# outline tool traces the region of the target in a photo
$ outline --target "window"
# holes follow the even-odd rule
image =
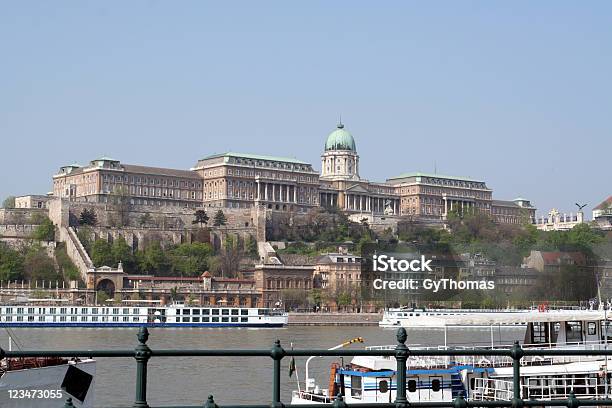
[[[439,379],[433,379],[431,382],[431,388],[433,392],[439,392],[441,388],[441,384]]]
[[[379,391],[382,393],[387,393],[389,389],[388,385],[388,381],[386,380],[381,380],[379,383]]]
[[[354,375],[352,375],[351,378],[351,396],[355,398],[359,398],[360,399],[362,395],[362,377]]]
[[[412,393],[416,392],[417,388],[417,384],[416,380],[409,380],[408,383],[408,391]]]
[[[588,331],[588,335],[595,335],[596,333],[596,323],[594,322],[588,322],[588,326],[587,327]]]

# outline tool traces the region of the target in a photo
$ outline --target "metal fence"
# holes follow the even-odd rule
[[[107,358],[108,357],[133,357],[136,361],[136,372],[134,408],[151,408],[147,401],[147,362],[153,357],[267,357],[273,360],[271,404],[222,405],[223,408],[279,408],[292,406],[281,401],[281,362],[284,357],[335,356],[386,356],[395,357],[397,363],[396,370],[397,391],[395,403],[368,403],[350,404],[365,408],[448,407],[457,408],[480,407],[539,407],[543,406],[576,408],[589,406],[612,407],[612,399],[577,399],[572,392],[567,399],[549,400],[524,399],[521,395],[520,372],[521,368],[520,361],[524,356],[540,356],[544,357],[563,356],[612,356],[612,350],[524,349],[516,342],[512,347],[503,349],[481,350],[449,349],[443,350],[427,349],[411,350],[406,346],[407,334],[404,328],[400,328],[397,333],[398,345],[393,349],[329,350],[311,349],[300,350],[296,349],[285,350],[277,339],[271,349],[208,350],[204,349],[180,350],[151,350],[146,343],[149,337],[149,333],[146,327],[141,327],[137,336],[139,343],[133,350],[94,350],[30,351],[6,351],[0,348],[0,359],[6,357],[67,357],[82,356]],[[509,401],[469,401],[460,396],[449,402],[408,402],[406,395],[406,379],[407,361],[410,356],[481,356],[483,355],[511,357],[513,364],[513,398]],[[294,405],[303,408],[322,408],[327,407],[344,408],[348,406],[340,395],[331,404],[304,404]],[[219,408],[211,394],[200,406],[168,406],[155,408]],[[73,407],[72,398],[67,398],[63,408]]]

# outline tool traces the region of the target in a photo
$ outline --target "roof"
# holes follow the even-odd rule
[[[144,166],[137,165],[123,164],[122,167],[128,172],[138,173],[145,174],[152,174],[164,176],[183,177],[196,179],[200,179],[200,177],[197,173],[190,170],[185,170],[164,168]]]
[[[215,154],[207,156],[199,160],[206,160],[223,157],[247,158],[248,159],[261,160],[272,161],[285,162],[297,164],[301,164],[310,165],[309,163],[292,158],[281,157],[252,154],[245,153],[229,152],[224,152],[226,153]]]
[[[388,178],[387,181],[415,177],[425,177],[445,179],[464,181],[476,182],[483,183],[483,181],[474,179],[467,177],[456,176],[452,176],[437,174],[427,173],[415,172],[410,173],[404,173],[394,177]]]
[[[572,259],[577,262],[582,263],[586,262],[586,258],[584,254],[580,252],[572,252],[550,251],[552,252],[544,251],[540,251],[545,264],[557,264],[560,259],[568,257]]]
[[[499,206],[513,207],[520,208],[528,208],[526,207],[521,207],[518,203],[514,201],[504,200],[492,200],[491,203],[492,205]]]
[[[353,137],[350,132],[345,129],[343,124],[341,122],[337,125],[336,129],[329,134],[325,146],[325,151],[336,150],[346,150],[356,152],[356,145]]]
[[[606,207],[612,206],[612,196],[609,196],[609,197],[593,209],[596,210],[600,210],[608,208]]]

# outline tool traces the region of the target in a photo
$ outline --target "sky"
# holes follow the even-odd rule
[[[188,169],[204,156],[229,151],[292,157],[309,162],[318,170],[325,139],[340,117],[357,142],[361,177],[378,182],[405,172],[431,172],[486,180],[496,199],[529,198],[543,215],[553,208],[575,212],[575,202],[587,204],[587,212],[612,193],[609,175],[612,140],[612,1],[420,1],[309,1],[305,2],[269,1],[132,1],[128,2],[48,1],[3,1],[0,9],[0,197],[51,191],[51,176],[65,163],[83,163],[107,155],[125,163]]]

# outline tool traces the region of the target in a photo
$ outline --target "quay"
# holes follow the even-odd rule
[[[383,315],[380,313],[343,313],[341,312],[321,313],[289,312],[288,326],[378,326],[380,320]]]

